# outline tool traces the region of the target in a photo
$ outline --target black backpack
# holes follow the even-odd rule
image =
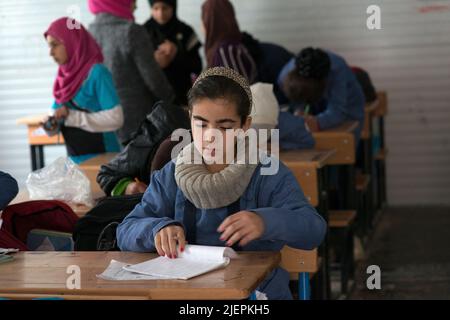
[[[130,195],[107,197],[100,199],[97,205],[77,221],[73,234],[74,246],[74,251],[104,251],[119,250],[116,239],[116,228],[122,221],[135,207],[141,201],[143,194]]]

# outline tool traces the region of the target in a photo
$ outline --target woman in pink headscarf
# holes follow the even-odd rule
[[[112,73],[119,97],[124,110],[124,125],[119,132],[119,138],[124,145],[133,137],[133,133],[138,130],[140,124],[153,109],[154,104],[158,101],[172,102],[175,96],[173,90],[164,73],[154,58],[154,48],[151,40],[144,27],[134,23],[133,11],[135,7],[135,0],[88,0],[89,9],[95,16],[94,22],[89,26],[89,30],[102,48],[105,59],[105,64]]]
[[[123,123],[123,114],[110,72],[106,68],[103,64],[103,56],[100,48],[94,39],[78,21],[65,17],[53,22],[44,34],[50,49],[50,55],[59,66],[53,90],[55,101],[53,105],[55,124],[59,124],[59,128],[63,134],[69,156],[78,163],[88,159],[100,153],[120,151],[120,146],[114,131],[120,128]],[[51,129],[51,122],[47,122],[44,128]]]

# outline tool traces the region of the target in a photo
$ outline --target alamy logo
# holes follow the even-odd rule
[[[79,6],[75,5],[72,5],[67,8],[67,13],[69,17],[69,19],[67,19],[67,28],[70,30],[76,29],[80,29],[81,25],[79,21],[81,21],[81,10]]]
[[[375,265],[371,265],[367,267],[366,273],[371,275],[367,278],[366,284],[368,289],[371,290],[380,290],[381,288],[381,270],[379,266]]]
[[[369,7],[368,5],[366,12],[369,16],[367,19],[366,24],[368,29],[371,30],[380,30],[381,28],[381,10],[379,6],[377,5],[370,5]]]
[[[77,265],[71,265],[67,267],[66,272],[66,273],[71,275],[66,279],[66,285],[67,289],[71,290],[76,289],[81,289],[81,270],[79,266]]]

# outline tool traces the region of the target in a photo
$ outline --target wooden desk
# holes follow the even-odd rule
[[[319,207],[319,198],[320,186],[319,186],[321,170],[336,153],[335,149],[327,150],[310,149],[308,150],[300,150],[280,151],[280,159],[293,173],[300,185],[308,201],[315,207]]]
[[[331,165],[342,166],[348,181],[344,187],[345,191],[344,198],[345,196],[345,209],[356,209],[356,200],[354,199],[355,193],[355,174],[354,165],[356,161],[356,150],[354,132],[358,127],[360,123],[353,121],[347,122],[337,127],[322,131],[313,133],[313,136],[316,142],[316,148],[325,149],[336,149],[336,154],[328,160],[328,164]]]
[[[374,103],[368,104],[366,104],[364,110],[365,115],[364,120],[364,125],[361,132],[361,138],[362,140],[366,140],[370,139],[372,132],[371,128],[372,126],[372,115],[374,115],[379,105],[379,101],[378,99],[373,102]]]
[[[332,158],[328,160],[328,164],[336,165],[355,164],[355,152],[356,148],[355,144],[354,133],[355,129],[359,126],[359,123],[355,121],[347,122],[337,127],[313,133],[313,136],[315,140],[315,149],[336,149],[336,152]]]
[[[113,259],[124,262],[138,263],[157,256],[156,254],[123,252],[19,252],[14,255],[14,260],[0,265],[0,297],[19,299],[26,299],[49,296],[70,299],[168,299],[176,300],[181,299],[197,300],[204,299],[246,299],[275,267],[280,264],[280,252],[251,252],[239,253],[242,258],[233,260],[227,267],[189,280],[110,281],[99,279],[95,275],[102,273]],[[66,282],[69,276],[66,272],[69,265],[79,265],[81,272],[81,289],[67,289]]]
[[[106,164],[115,157],[119,153],[104,153],[83,162],[79,164],[80,169],[83,171],[88,178],[91,184],[91,189],[93,194],[100,194],[104,195],[103,191],[99,185],[96,180],[97,175],[102,164]]]
[[[61,133],[55,136],[49,137],[39,123],[42,123],[47,116],[46,114],[41,114],[20,118],[15,122],[19,125],[26,125],[28,133],[28,142],[30,147],[31,155],[32,170],[34,171],[43,167],[44,167],[44,152],[43,147],[47,145],[63,145],[64,141],[63,137]]]
[[[326,150],[310,149],[308,150],[300,150],[284,151],[280,152],[280,159],[293,173],[301,187],[306,197],[312,206],[316,207],[318,211],[324,218],[328,224],[328,207],[327,194],[328,182],[325,167],[336,153],[336,149]],[[310,260],[309,272],[317,272],[318,268],[318,259],[317,254],[310,251],[303,251],[285,247],[283,250],[283,260],[287,259],[299,261]],[[324,280],[320,287],[321,295],[326,300],[330,294],[330,287],[328,249],[328,239],[326,238],[320,249],[321,255],[323,262],[321,266]],[[302,281],[308,281],[305,274],[301,274]],[[286,264],[291,269],[292,263]],[[288,258],[289,254],[294,257]]]

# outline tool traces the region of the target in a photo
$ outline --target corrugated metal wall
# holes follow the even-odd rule
[[[246,30],[262,40],[281,44],[295,52],[305,46],[312,45],[331,49],[344,56],[349,63],[364,67],[370,72],[377,87],[388,91],[390,112],[386,124],[387,144],[389,149],[388,164],[388,196],[391,204],[450,204],[450,107],[450,1],[388,0],[371,1],[363,0],[282,0],[278,1],[258,0],[235,1],[234,3],[242,30]],[[51,86],[56,68],[48,57],[46,45],[41,35],[51,20],[67,13],[69,5],[81,5],[81,22],[86,24],[93,18],[86,10],[86,1],[19,0],[15,1],[0,1],[0,126],[0,168],[10,172],[23,182],[30,168],[25,128],[16,126],[15,119],[21,116],[46,111],[51,101]],[[179,0],[179,17],[195,27],[200,36],[200,7],[203,0]],[[366,8],[372,4],[380,5],[382,29],[369,31],[366,26]],[[139,0],[136,15],[138,22],[143,22],[149,14],[147,1]],[[64,150],[47,148],[48,161],[59,154],[64,154]]]

